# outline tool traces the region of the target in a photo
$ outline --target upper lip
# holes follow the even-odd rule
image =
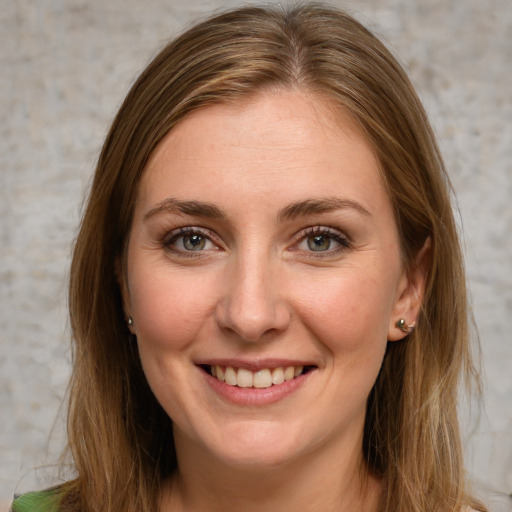
[[[257,360],[251,360],[240,358],[209,358],[195,361],[195,364],[199,366],[206,366],[204,365],[239,368],[243,368],[255,372],[264,369],[272,369],[282,367],[315,366],[318,365],[308,360],[269,358]]]

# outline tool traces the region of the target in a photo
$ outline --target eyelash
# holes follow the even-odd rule
[[[297,246],[307,241],[309,237],[318,236],[324,236],[340,245],[336,248],[316,251],[312,250],[303,250],[308,253],[308,257],[317,258],[328,257],[348,249],[352,246],[349,238],[336,229],[325,226],[313,226],[305,229],[299,232],[293,245],[290,251],[300,251]],[[177,249],[175,245],[179,239],[188,236],[198,235],[215,246],[219,246],[216,235],[212,232],[198,227],[191,227],[187,226],[176,229],[166,233],[161,242],[163,248],[173,253],[188,257],[201,257],[205,250],[192,251],[194,250]]]
[[[296,245],[307,241],[309,237],[320,236],[324,236],[339,244],[339,247],[332,249],[328,248],[327,250],[319,251],[315,251],[311,250],[307,251],[309,257],[319,258],[332,256],[332,255],[337,254],[351,248],[351,242],[349,238],[338,230],[327,226],[316,226],[307,228],[300,232],[297,238],[298,242]]]
[[[178,249],[174,246],[180,238],[183,238],[188,235],[189,236],[197,235],[216,246],[220,244],[215,241],[217,237],[211,231],[196,227],[190,227],[181,227],[165,234],[161,242],[163,248],[173,253],[178,254],[181,256],[190,257],[200,257],[202,250],[195,251],[191,250]]]

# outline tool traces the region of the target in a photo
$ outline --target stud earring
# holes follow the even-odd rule
[[[415,323],[409,324],[410,325],[407,324],[405,318],[401,318],[396,322],[395,326],[405,333],[408,334],[414,329]]]
[[[130,316],[129,316],[127,321],[127,325],[130,327],[134,326],[133,325],[133,318]]]

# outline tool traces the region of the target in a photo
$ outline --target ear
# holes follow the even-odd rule
[[[115,264],[115,268],[116,278],[120,291],[122,300],[123,309],[125,316],[124,320],[128,328],[132,334],[135,334],[133,322],[129,324],[129,319],[132,319],[131,312],[132,308],[131,305],[131,301],[125,268],[126,267],[121,260],[123,259],[121,257],[116,260]]]
[[[390,319],[388,333],[388,341],[398,341],[406,337],[408,333],[403,331],[396,323],[403,318],[410,331],[411,331],[416,322],[421,306],[425,289],[426,280],[430,266],[431,258],[431,239],[428,237],[412,263],[403,272],[398,284],[394,307]]]

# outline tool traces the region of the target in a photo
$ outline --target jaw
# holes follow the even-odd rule
[[[203,453],[193,441],[183,438],[180,429],[176,432],[179,474],[175,475],[178,481],[187,483],[186,487],[191,496],[203,495],[204,498],[222,506],[214,510],[244,510],[261,512],[270,508],[288,512],[299,510],[340,510],[344,512],[367,509],[360,502],[361,496],[365,495],[365,502],[370,499],[366,492],[372,481],[362,457],[360,438],[355,443],[347,439],[341,440],[337,447],[321,439],[314,450],[295,451],[294,457],[290,458],[286,453],[287,444],[296,448],[300,443],[300,434],[292,437],[292,431],[280,442],[272,441],[272,426],[262,421],[258,424],[241,421],[236,425],[231,425],[230,431],[233,450],[232,457],[218,458],[215,453]],[[237,432],[251,437],[254,450],[247,450],[243,443],[239,446]],[[203,508],[185,507],[185,510],[200,510],[209,509],[208,502],[203,502]]]

